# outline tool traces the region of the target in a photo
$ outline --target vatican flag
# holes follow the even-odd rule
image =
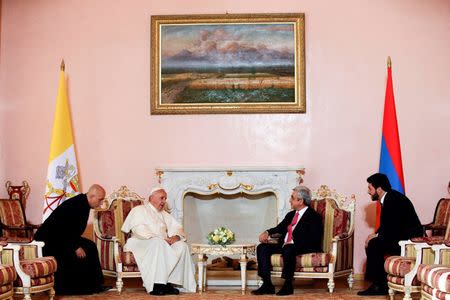
[[[77,163],[74,144],[69,107],[68,103],[64,61],[62,61],[61,66],[60,76],[52,134],[46,184],[45,199],[43,214],[43,221],[50,215],[57,206],[67,199],[79,194],[79,189]]]

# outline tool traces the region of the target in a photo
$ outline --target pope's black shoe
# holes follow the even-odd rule
[[[153,289],[149,294],[151,295],[158,296],[162,296],[166,295],[166,285],[164,284],[156,284],[155,282]]]
[[[252,291],[251,290],[251,294],[256,295],[273,294],[275,294],[275,287],[272,285],[264,284],[256,290]]]
[[[292,295],[293,293],[293,289],[292,282],[290,281],[285,281],[285,282],[282,287],[276,294],[278,296],[283,296]]]
[[[385,285],[382,286],[380,285],[373,284],[370,286],[365,290],[357,292],[357,295],[360,296],[371,296],[384,295],[388,295],[388,287]]]
[[[165,293],[169,295],[178,295],[180,293],[178,289],[172,286],[172,284],[168,283],[167,284],[165,287]]]

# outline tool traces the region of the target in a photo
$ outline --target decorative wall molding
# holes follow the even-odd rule
[[[206,168],[202,169],[186,168],[160,168],[156,169],[156,174],[159,178],[159,182],[166,191],[168,195],[168,203],[172,214],[181,224],[183,220],[183,199],[187,193],[194,193],[202,195],[210,195],[220,193],[226,195],[232,195],[242,193],[254,195],[271,192],[276,196],[278,210],[277,215],[279,220],[282,220],[290,208],[288,201],[293,188],[303,182],[304,168],[300,167],[243,168],[239,167],[231,168]]]

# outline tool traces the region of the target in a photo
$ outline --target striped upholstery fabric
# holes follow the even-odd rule
[[[328,253],[308,253],[310,254],[298,255],[296,258],[296,267],[295,271],[300,272],[300,268],[323,267],[327,268],[329,263],[331,259],[331,255]],[[271,256],[271,263],[273,267],[283,267],[283,260],[281,254],[275,254]]]
[[[296,268],[295,272],[306,272],[323,273],[327,273],[328,271],[328,267],[298,267],[300,268]],[[282,272],[282,267],[273,267],[273,271],[280,272]]]
[[[114,213],[113,206],[110,206],[109,210],[98,212],[98,216],[99,226],[101,233],[101,237],[104,238],[110,238],[116,235],[115,232],[115,226]]]
[[[389,274],[387,276],[387,281],[398,285],[404,285],[405,283],[405,278],[403,277],[394,276]],[[412,286],[420,286],[420,282],[417,278],[417,276],[413,279],[412,284]]]
[[[413,269],[416,261],[415,257],[389,256],[385,261],[384,267],[386,272],[391,275],[396,276],[403,277]]]
[[[105,240],[99,239],[95,234],[94,236],[94,240],[97,246],[98,254],[99,254],[100,264],[103,270],[115,271],[116,267],[114,263],[114,242],[111,240]]]
[[[325,252],[329,252],[331,247],[331,242],[332,238],[336,236],[340,236],[344,237],[348,235],[348,232],[350,224],[350,213],[337,207],[335,201],[332,199],[320,199],[322,200],[312,201],[310,206],[317,211],[321,216],[323,220],[324,224],[324,234],[322,243],[323,251]]]
[[[7,292],[12,290],[13,288],[13,287],[12,283],[10,283],[0,286],[0,299],[2,299],[1,297],[4,295],[1,295]]]
[[[345,238],[349,235],[350,225],[350,212],[338,208],[334,200],[332,199],[323,199],[311,202],[311,207],[317,211],[322,217],[324,224],[324,234],[322,244],[323,251],[327,254],[330,250],[333,237]],[[348,239],[342,240],[338,242],[337,256],[335,259],[335,271],[347,270],[353,268],[353,253],[354,239],[353,236]]]
[[[25,215],[21,204],[19,200],[4,199],[0,199],[0,220],[2,224],[9,226],[22,227],[26,226]],[[4,228],[2,230],[2,237],[6,238],[9,242],[30,242],[31,240],[32,229],[28,228],[23,230],[12,230]]]
[[[12,282],[16,279],[16,275],[17,276],[15,271],[14,266],[10,265],[0,265],[0,286],[3,286],[8,284]]]
[[[432,223],[425,225],[425,228],[432,231],[432,235],[435,236],[441,236],[445,234],[448,222],[449,222],[450,216],[450,199],[441,198],[438,202],[434,216],[434,219]]]
[[[3,224],[11,226],[24,226],[25,224],[24,214],[22,208],[20,201],[16,200],[12,200],[2,199],[0,202],[0,219]]]
[[[48,257],[43,257],[37,258],[30,260],[24,260],[20,261],[21,266],[24,272],[32,278],[36,278],[45,277],[54,273],[57,268],[57,264],[55,258],[50,256],[46,256]]]
[[[422,287],[422,292],[424,292],[429,295],[429,298],[443,300],[450,300],[450,294],[442,292],[427,285],[423,284]]]
[[[54,276],[53,274],[48,276],[36,278],[31,278],[31,286],[35,286],[44,285],[50,283],[54,281]],[[14,283],[14,286],[19,287],[23,286],[23,284],[20,278],[18,276],[17,279]]]
[[[419,266],[418,273],[418,278],[422,283],[440,291],[446,293],[450,293],[450,267],[441,265],[427,265],[423,264]]]

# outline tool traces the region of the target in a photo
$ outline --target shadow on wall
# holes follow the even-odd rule
[[[375,232],[376,228],[375,229],[376,221],[376,209],[377,201],[372,201],[372,202],[365,206],[364,210],[365,214],[365,221],[368,226],[373,229],[373,232]]]

